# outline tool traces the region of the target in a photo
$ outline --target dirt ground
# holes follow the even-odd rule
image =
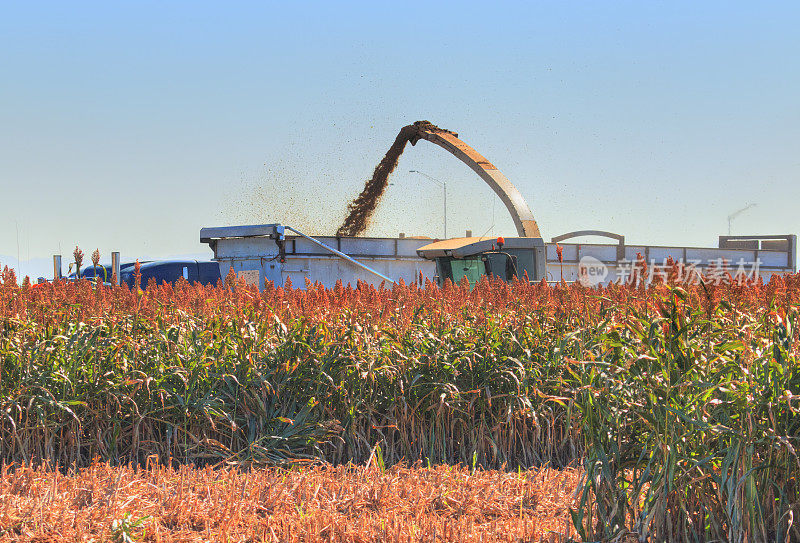
[[[569,508],[579,476],[578,470],[539,469],[520,472],[476,471],[450,466],[428,468],[324,467],[238,469],[234,468],[166,468],[155,464],[145,468],[115,468],[99,462],[72,475],[24,467],[4,468],[0,480],[0,541],[44,542],[49,541],[251,541],[285,542],[336,541],[360,542],[463,541],[557,541],[570,533]]]

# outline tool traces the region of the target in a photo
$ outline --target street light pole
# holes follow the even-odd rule
[[[421,175],[427,178],[442,187],[443,193],[443,207],[444,205],[443,214],[444,238],[447,239],[447,199],[446,182],[441,181],[423,172],[415,170],[409,170],[409,173],[416,173]]]

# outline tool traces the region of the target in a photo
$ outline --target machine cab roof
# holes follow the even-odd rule
[[[438,241],[425,245],[417,250],[417,254],[424,258],[432,260],[439,257],[451,257],[459,259],[477,255],[498,249],[498,237],[463,237]],[[544,246],[544,241],[540,238],[509,237],[504,239],[503,249],[533,249]]]
[[[447,279],[456,284],[465,278],[473,285],[483,276],[492,276],[507,281],[527,276],[529,280],[537,280],[544,275],[545,252],[543,239],[539,238],[518,237],[508,238],[482,237],[465,237],[439,241],[425,245],[417,250],[418,255],[424,258],[436,261],[437,269],[436,280],[442,286]]]

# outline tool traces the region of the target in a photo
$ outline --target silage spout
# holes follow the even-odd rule
[[[348,206],[348,215],[337,231],[337,236],[358,236],[365,231],[388,184],[388,178],[396,167],[400,156],[409,141],[413,146],[421,139],[435,143],[458,158],[476,172],[495,192],[501,199],[511,215],[518,233],[520,237],[541,237],[538,225],[527,203],[515,186],[491,163],[481,154],[458,138],[458,133],[437,127],[428,121],[418,121],[402,128],[384,157],[376,167],[371,178],[366,182],[362,191]]]

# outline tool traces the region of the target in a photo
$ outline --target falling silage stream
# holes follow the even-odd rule
[[[421,130],[429,131],[450,132],[434,125],[428,121],[418,121],[402,128],[391,146],[383,158],[375,168],[372,176],[365,184],[361,192],[348,206],[348,215],[337,231],[335,235],[349,237],[358,236],[365,231],[378,204],[388,184],[388,178],[396,167],[400,156],[403,152],[408,141],[413,145],[419,140]]]

